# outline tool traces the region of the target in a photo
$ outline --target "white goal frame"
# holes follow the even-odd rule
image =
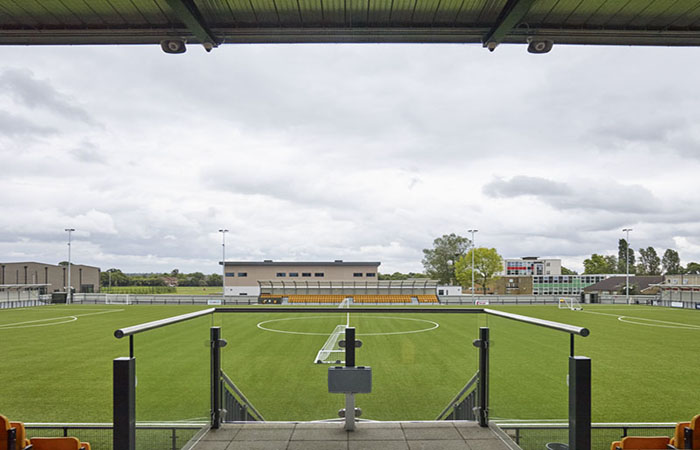
[[[348,311],[347,316],[346,323],[344,324],[337,325],[315,357],[314,363],[321,364],[344,364],[344,360],[345,350],[338,345],[339,341],[344,337],[346,328],[349,327],[350,314]],[[339,305],[339,309],[350,308],[350,302],[349,298],[345,298]]]
[[[576,311],[584,310],[580,303],[576,298],[570,297],[563,297],[559,299],[558,306],[559,309],[568,309]]]
[[[130,305],[131,301],[130,294],[105,294],[105,304],[110,305]]]

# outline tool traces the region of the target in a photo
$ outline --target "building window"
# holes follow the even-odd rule
[[[282,272],[278,272],[277,274],[276,272],[276,276],[279,277],[286,277],[286,273]]]
[[[290,272],[289,275],[289,277],[299,277],[299,273],[295,272]]]
[[[239,272],[238,275],[238,277],[247,277],[247,273],[245,272]]]
[[[312,274],[310,273],[302,273],[302,277],[311,277]]]
[[[353,273],[353,277],[362,277],[362,273]]]
[[[376,277],[376,274],[374,273],[366,273],[366,277]]]
[[[313,275],[316,277],[324,277],[324,273],[322,272],[317,272]]]
[[[226,272],[225,275],[227,277],[235,277],[235,273],[233,272]]]

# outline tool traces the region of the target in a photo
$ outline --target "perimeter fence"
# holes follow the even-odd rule
[[[58,437],[73,436],[84,442],[89,442],[92,450],[113,450],[113,427],[111,423],[25,423],[28,437]],[[204,423],[161,423],[157,424],[136,424],[136,442],[138,448],[153,450],[181,450],[202,428]]]
[[[569,423],[496,423],[503,430],[524,450],[546,450],[551,443],[567,443],[569,436]],[[612,442],[617,441],[626,436],[673,436],[675,423],[593,423],[591,427],[591,450],[609,450]]]

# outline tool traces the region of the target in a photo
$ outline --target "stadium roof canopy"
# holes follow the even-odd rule
[[[174,53],[184,51],[183,42],[203,44],[207,50],[223,43],[340,43],[348,42],[480,43],[492,50],[500,43],[531,43],[528,50],[543,54],[554,44],[643,45],[700,46],[700,3],[696,0],[40,0],[0,0],[0,45],[66,44],[161,44],[166,51]]]

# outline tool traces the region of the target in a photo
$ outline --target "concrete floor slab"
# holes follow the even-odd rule
[[[226,424],[217,430],[210,430],[203,436],[198,437],[199,441],[190,448],[194,450],[363,450],[520,450],[518,446],[497,428],[481,428],[477,424],[462,421],[406,422],[359,422],[355,431],[349,433],[343,429],[343,422],[302,422]]]
[[[413,423],[403,423],[402,426],[406,440],[411,441],[453,440],[463,440],[463,437],[451,423],[444,425],[438,422],[434,424],[430,423],[423,423],[419,424]]]

